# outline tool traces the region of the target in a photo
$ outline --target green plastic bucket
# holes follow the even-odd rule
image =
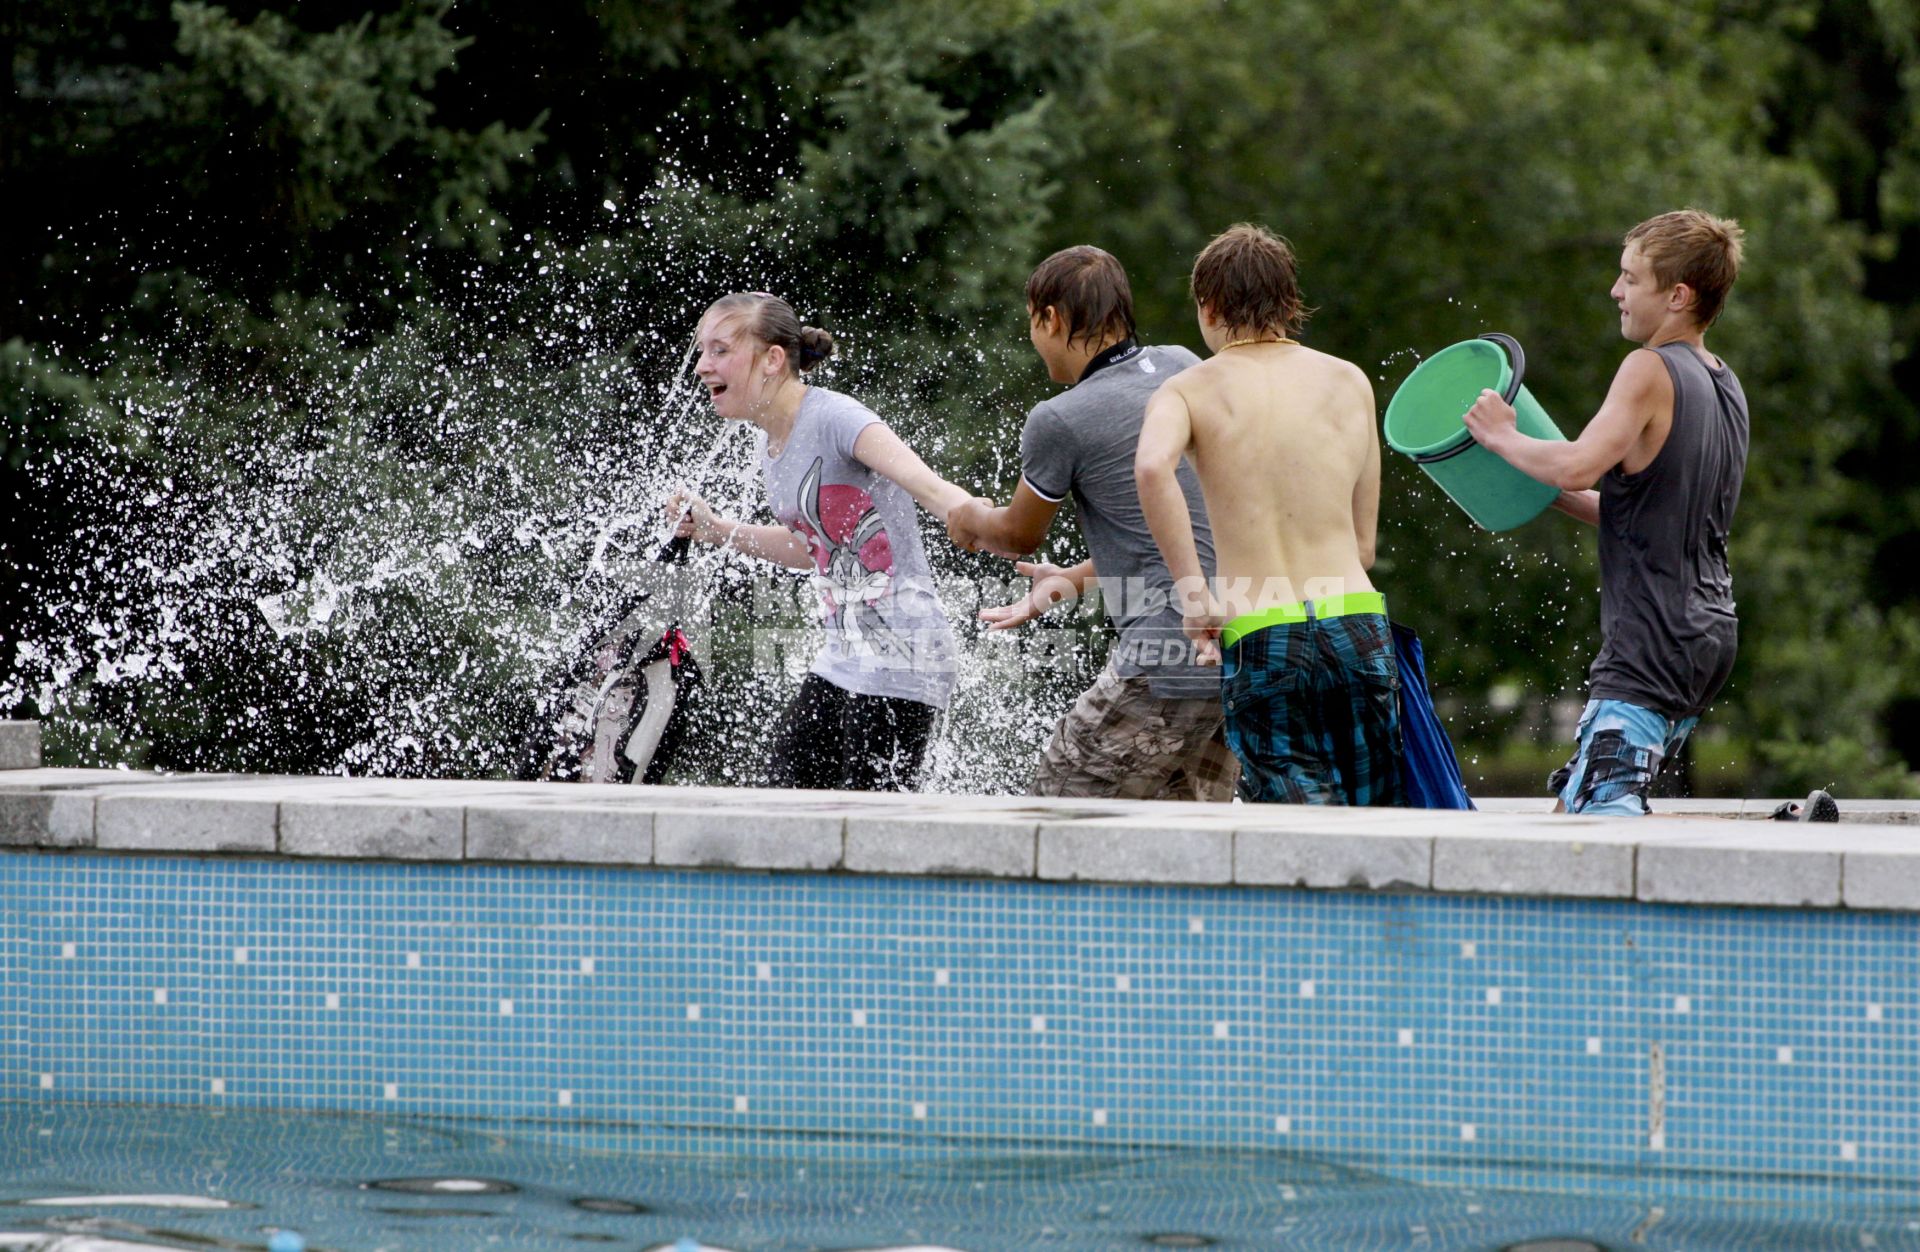
[[[1400,385],[1388,406],[1384,421],[1385,440],[1394,450],[1413,459],[1476,523],[1490,531],[1506,531],[1527,523],[1549,507],[1559,495],[1558,489],[1533,479],[1478,444],[1464,426],[1464,415],[1485,388],[1497,391],[1516,409],[1519,431],[1534,438],[1563,441],[1565,437],[1523,384],[1525,357],[1518,342],[1507,335],[1491,334],[1449,346],[1421,363]]]

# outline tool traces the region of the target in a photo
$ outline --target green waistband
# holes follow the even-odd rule
[[[1270,626],[1359,614],[1385,614],[1385,596],[1377,591],[1351,593],[1300,603],[1278,605],[1236,617],[1223,626],[1220,639],[1222,646],[1231,646],[1245,636]]]

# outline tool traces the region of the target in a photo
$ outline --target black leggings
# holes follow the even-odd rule
[[[849,692],[811,672],[783,713],[774,737],[766,785],[779,788],[890,791],[907,790],[914,782],[925,755],[936,714],[934,707],[911,699],[862,695]]]

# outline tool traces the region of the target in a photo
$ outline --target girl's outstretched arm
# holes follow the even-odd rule
[[[953,507],[969,497],[967,492],[939,476],[883,422],[873,422],[865,427],[856,438],[853,450],[855,458],[868,467],[899,484],[929,513],[944,523]]]

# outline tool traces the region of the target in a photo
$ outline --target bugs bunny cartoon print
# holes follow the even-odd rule
[[[814,558],[813,586],[822,594],[827,630],[840,634],[850,654],[911,659],[911,645],[887,622],[886,609],[892,602],[894,560],[885,522],[868,493],[851,485],[822,484],[823,458],[816,456],[799,485],[797,504],[801,525]]]

